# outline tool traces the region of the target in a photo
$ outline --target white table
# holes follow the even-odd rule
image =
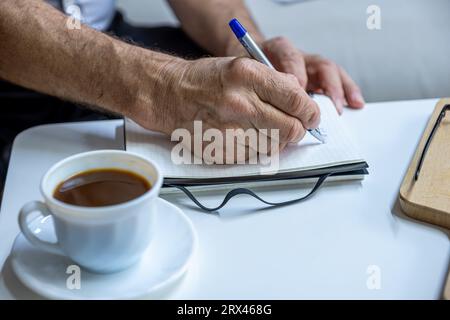
[[[358,143],[370,166],[370,175],[362,182],[328,185],[309,201],[286,207],[267,210],[251,210],[261,204],[249,198],[234,199],[219,215],[209,215],[195,210],[184,196],[165,197],[181,207],[194,223],[199,237],[199,246],[192,267],[178,286],[166,295],[167,298],[183,299],[208,298],[267,299],[280,298],[295,299],[302,298],[435,299],[440,297],[449,264],[450,244],[447,234],[443,230],[407,219],[401,212],[397,200],[397,193],[405,171],[436,100],[404,101],[403,102],[370,104],[364,111],[346,110],[343,118],[355,135]],[[38,187],[41,176],[55,162],[69,155],[89,150],[110,148],[123,149],[122,121],[97,122],[50,125],[33,128],[21,134],[14,144],[0,216],[0,298],[40,298],[21,285],[15,277],[7,260],[13,241],[19,230],[16,220],[20,207],[27,201],[41,198]],[[279,188],[263,192],[266,199],[289,199],[304,191]],[[367,286],[368,268],[373,265],[379,267],[381,288],[377,290]],[[208,204],[218,203],[218,195],[208,194],[201,199]]]

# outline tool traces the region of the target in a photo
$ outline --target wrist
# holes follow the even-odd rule
[[[89,103],[103,108],[126,117],[132,118],[135,107],[142,96],[137,94],[139,88],[142,70],[141,61],[144,57],[143,54],[146,50],[116,40],[112,40],[109,44],[108,48],[108,59],[102,59],[104,67],[101,69],[105,72],[99,73],[100,90]]]
[[[178,95],[179,80],[182,76],[186,66],[189,62],[180,58],[139,48],[139,52],[130,64],[127,72],[129,78],[126,82],[125,90],[131,93],[132,98],[126,109],[122,111],[123,115],[132,119],[144,127],[148,129],[169,134],[175,125],[173,122],[175,118],[173,114],[174,108],[179,106]]]

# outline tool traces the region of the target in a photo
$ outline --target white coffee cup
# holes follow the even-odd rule
[[[120,271],[136,263],[149,244],[153,233],[155,210],[155,203],[163,181],[161,173],[155,164],[149,160],[138,155],[123,151],[111,150],[102,150],[78,154],[62,160],[49,169],[42,179],[40,189],[45,201],[33,201],[26,204],[21,210],[19,216],[19,223],[21,231],[30,243],[48,252],[65,255],[72,259],[75,263],[91,271],[105,273]],[[141,196],[124,203],[101,207],[86,207],[71,205],[55,199],[53,195],[56,188],[60,183],[77,174],[88,170],[109,168],[127,170],[139,175],[151,182],[151,189]],[[53,243],[42,240],[29,229],[27,218],[31,213],[38,210],[43,217],[52,215],[57,242]]]

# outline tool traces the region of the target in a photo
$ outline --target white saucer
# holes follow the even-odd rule
[[[157,214],[156,219],[155,234],[150,245],[139,262],[128,269],[117,273],[107,274],[96,274],[81,269],[80,289],[69,289],[66,284],[67,280],[74,272],[66,273],[67,267],[74,264],[68,257],[45,252],[31,245],[20,232],[14,243],[11,255],[11,262],[12,268],[19,279],[28,287],[42,296],[53,299],[129,299],[153,296],[174,284],[187,270],[197,243],[197,238],[192,224],[180,209],[164,200],[158,197],[156,207]],[[30,229],[39,234],[39,238],[50,241],[55,241],[52,218],[45,219],[39,218],[30,223]]]

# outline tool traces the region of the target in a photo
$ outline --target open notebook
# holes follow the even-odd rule
[[[279,166],[276,174],[260,174],[268,171],[263,169],[260,164],[232,165],[209,165],[191,164],[175,165],[171,160],[171,150],[178,143],[170,141],[170,137],[143,129],[128,118],[125,123],[126,150],[140,154],[151,159],[157,163],[163,172],[165,185],[174,184],[188,186],[211,190],[212,186],[217,187],[240,184],[250,185],[310,182],[325,174],[332,174],[332,180],[361,179],[367,172],[367,164],[354,145],[352,137],[344,126],[331,101],[327,97],[318,95],[314,97],[321,109],[321,128],[326,134],[327,142],[323,145],[308,133],[299,144],[291,145],[281,152],[279,156]]]

